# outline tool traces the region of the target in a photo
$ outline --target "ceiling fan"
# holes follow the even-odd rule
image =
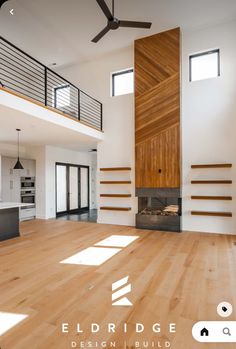
[[[107,25],[98,35],[93,38],[92,42],[96,43],[110,30],[115,30],[119,28],[120,27],[139,28],[150,29],[152,23],[148,22],[141,22],[133,21],[121,20],[117,19],[114,15],[114,0],[112,0],[112,14],[111,12],[104,0],[96,0],[98,4],[102,10],[107,19]]]

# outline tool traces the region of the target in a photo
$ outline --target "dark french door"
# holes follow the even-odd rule
[[[89,167],[87,166],[78,165],[61,163],[56,163],[56,215],[74,213],[89,209]]]

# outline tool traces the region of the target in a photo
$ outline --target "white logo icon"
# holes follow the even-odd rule
[[[131,292],[131,284],[128,284],[128,282],[129,276],[126,277],[121,279],[112,284],[112,305],[115,306],[132,306],[132,304],[127,297],[121,297]]]

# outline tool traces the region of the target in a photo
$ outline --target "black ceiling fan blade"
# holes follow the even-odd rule
[[[124,20],[126,21],[121,20],[120,22],[119,20],[120,27],[126,27],[135,28],[139,28],[150,29],[152,24],[151,22],[144,22],[132,21],[128,21]]]
[[[1,8],[3,4],[7,1],[9,0],[0,0],[0,8]]]
[[[107,5],[104,0],[96,0],[98,4],[107,18],[108,20],[112,20],[113,18],[113,16]]]
[[[97,43],[110,29],[107,25],[97,36],[92,39],[92,42]]]

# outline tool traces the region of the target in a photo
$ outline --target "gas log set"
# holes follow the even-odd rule
[[[138,197],[138,213],[136,216],[136,227],[144,229],[159,230],[181,232],[181,214],[182,204],[180,190],[179,188],[139,188],[135,190]]]
[[[171,216],[178,216],[179,214],[179,209],[178,205],[170,205],[168,206],[167,206],[162,209],[156,209],[147,207],[140,212],[141,215],[154,215]]]

